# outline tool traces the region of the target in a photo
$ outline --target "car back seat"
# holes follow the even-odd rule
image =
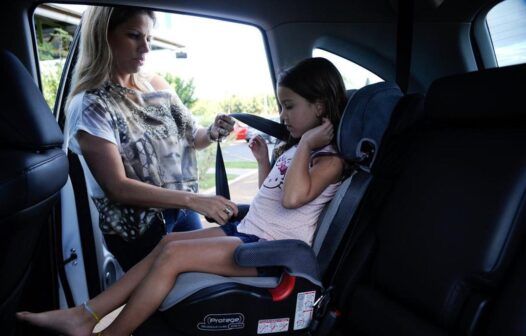
[[[346,259],[349,266],[352,260],[367,251],[368,264],[364,273],[357,282],[352,270],[347,269],[348,277],[356,283],[342,299],[344,316],[339,328],[343,334],[362,335],[472,335],[489,333],[495,335],[523,335],[526,327],[524,316],[526,306],[525,293],[524,248],[526,225],[526,114],[523,106],[523,84],[526,78],[526,65],[522,65],[453,76],[435,81],[429,89],[424,106],[425,126],[410,135],[399,152],[401,160],[382,176],[388,183],[370,187],[370,192],[381,199],[373,213],[363,214],[368,230],[359,248]]]

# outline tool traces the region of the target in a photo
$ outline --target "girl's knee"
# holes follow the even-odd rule
[[[168,240],[169,241],[165,241],[159,254],[156,261],[156,264],[162,266],[160,267],[164,267],[167,265],[172,265],[176,264],[176,258],[182,253],[180,244],[176,241],[172,241]]]
[[[177,233],[169,233],[163,236],[158,244],[162,250],[166,245],[175,240],[177,240]]]

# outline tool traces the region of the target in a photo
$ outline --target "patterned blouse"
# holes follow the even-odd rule
[[[70,149],[80,155],[80,148],[75,138],[76,133],[81,130],[116,144],[122,159],[127,177],[164,188],[194,192],[198,191],[198,178],[194,139],[198,126],[190,113],[173,90],[143,92],[126,88],[114,83],[108,82],[99,88],[80,93],[73,98],[70,104],[67,129],[69,133]],[[103,234],[117,234],[126,240],[133,240],[142,234],[159,214],[161,209],[128,206],[109,201],[93,178],[91,195],[99,213],[99,224]]]

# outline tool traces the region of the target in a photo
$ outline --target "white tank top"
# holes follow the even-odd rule
[[[316,198],[310,202],[298,208],[292,209],[287,209],[282,206],[283,188],[285,174],[293,159],[297,146],[294,146],[282,154],[278,159],[263,183],[261,187],[250,205],[250,210],[237,227],[238,231],[243,233],[256,235],[261,238],[268,240],[289,239],[297,239],[302,240],[311,245],[319,216],[325,205],[332,199],[341,183],[339,182],[330,185]],[[337,151],[329,145],[311,154],[311,157],[320,152],[325,152],[334,153]]]

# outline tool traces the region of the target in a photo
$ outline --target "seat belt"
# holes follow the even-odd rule
[[[215,172],[216,194],[224,197],[230,200],[230,195],[228,181],[224,161],[220,144],[220,141],[217,141],[216,154]]]
[[[264,118],[259,116],[247,113],[231,113],[230,116],[262,132],[272,136],[282,141],[286,141],[289,137],[289,133],[286,127],[282,124],[269,119]]]
[[[230,116],[256,129],[283,141],[287,140],[289,136],[289,132],[284,125],[256,115],[245,113],[232,113]],[[224,197],[230,200],[230,195],[228,181],[223,157],[220,144],[220,141],[217,141],[215,173],[215,178],[216,194]]]

